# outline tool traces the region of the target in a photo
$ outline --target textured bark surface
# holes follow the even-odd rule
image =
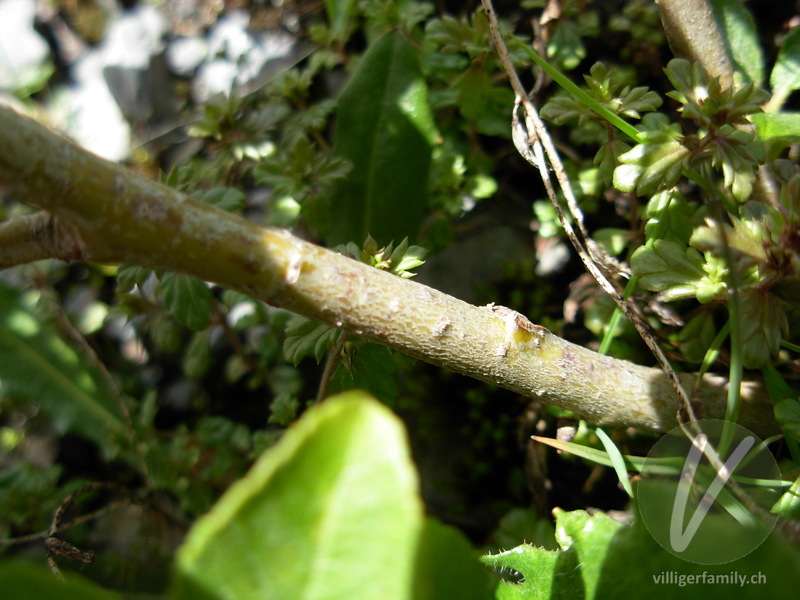
[[[662,371],[601,355],[561,339],[512,310],[496,306],[474,306],[429,287],[392,275],[297,238],[288,231],[263,227],[199,202],[92,155],[10,109],[0,106],[0,186],[45,212],[0,223],[0,268],[48,257],[104,263],[124,263],[173,269],[247,293],[265,302],[345,329],[420,359],[579,413],[591,423],[623,425],[642,429],[667,430],[675,426],[679,400]],[[743,387],[741,424],[764,436],[778,431],[763,385],[754,381]],[[723,418],[726,401],[725,380],[705,376],[693,394],[699,417]],[[695,390],[695,376],[687,373],[681,377],[687,390]]]

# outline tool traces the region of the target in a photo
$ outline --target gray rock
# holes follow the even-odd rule
[[[184,77],[188,77],[194,74],[203,61],[207,58],[209,51],[208,43],[202,38],[198,36],[189,36],[172,39],[167,47],[165,56],[169,69],[177,75]]]
[[[98,51],[84,53],[73,65],[72,71],[74,83],[56,94],[55,101],[50,110],[56,122],[60,123],[61,128],[79,144],[94,153],[109,160],[118,161],[127,157],[130,149],[131,132],[130,127],[110,91],[103,75],[104,60]]]
[[[49,73],[48,65],[49,48],[46,42],[33,28],[36,7],[33,0],[1,0],[0,5],[0,90],[14,91],[29,86]]]
[[[204,103],[217,94],[229,95],[233,89],[237,70],[236,64],[223,58],[218,58],[205,63],[200,66],[191,86],[192,96],[195,101],[199,103]]]
[[[289,33],[278,31],[267,31],[254,34],[248,31],[249,15],[244,11],[232,11],[222,17],[208,33],[207,59],[199,68],[196,76],[192,83],[192,95],[195,101],[202,103],[217,94],[237,94],[246,93],[260,86],[277,72],[296,60],[296,38]]]
[[[166,67],[159,56],[164,47],[162,39],[165,33],[166,20],[154,6],[139,5],[134,9],[121,13],[111,24],[100,49],[105,64],[103,75],[113,96],[128,119],[137,124],[145,124],[153,120],[163,120],[171,115],[171,85]]]

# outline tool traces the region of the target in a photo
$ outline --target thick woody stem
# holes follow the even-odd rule
[[[721,85],[725,88],[732,86],[734,67],[709,0],[656,0],[660,10],[662,22],[671,48],[676,56],[699,62],[711,77],[719,77]]]
[[[28,260],[42,256],[107,263],[125,263],[172,269],[245,292],[265,302],[333,325],[431,363],[573,411],[596,424],[622,425],[651,430],[667,430],[675,426],[679,401],[662,371],[603,356],[568,342],[503,307],[476,307],[420,283],[399,278],[298,238],[284,230],[261,227],[242,218],[195,201],[163,185],[142,178],[85,151],[7,108],[0,107],[0,185],[50,213],[55,221],[42,230],[57,229],[58,246],[43,240],[41,253],[30,251],[21,258]],[[763,385],[754,383],[744,387],[742,424],[763,436],[778,431]],[[726,401],[724,381],[705,376],[694,398],[704,417],[723,418]],[[0,246],[0,265],[16,264],[13,247]],[[684,384],[692,389],[695,377],[686,373]],[[53,249],[64,247],[63,255]]]

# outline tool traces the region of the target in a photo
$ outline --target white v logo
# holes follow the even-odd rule
[[[750,436],[744,438],[732,453],[709,487],[689,522],[685,531],[681,530],[691,485],[694,481],[694,476],[708,441],[708,437],[704,434],[699,434],[694,440],[684,465],[674,502],[670,526],[670,544],[675,552],[683,552],[690,544],[705,517],[725,484],[732,475],[735,469],[753,446],[755,442],[754,437]]]

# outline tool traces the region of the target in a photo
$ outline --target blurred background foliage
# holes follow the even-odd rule
[[[566,338],[596,349],[611,330],[607,351],[614,356],[650,363],[645,347],[629,324],[611,321],[614,305],[582,271],[535,174],[509,143],[513,96],[493,47],[479,2],[368,1],[101,2],[88,1],[41,2],[35,27],[50,49],[34,74],[5,86],[21,108],[59,125],[59,97],[77,81],[78,56],[110,43],[111,24],[133,11],[155,9],[164,21],[159,47],[128,85],[152,85],[151,111],[138,114],[114,97],[130,126],[131,143],[125,161],[131,168],[263,225],[283,227],[381,268],[404,274],[473,303],[507,305]],[[316,400],[321,382],[329,392],[365,388],[405,420],[428,512],[461,529],[480,548],[507,548],[524,541],[552,546],[551,509],[625,510],[628,502],[612,471],[536,446],[529,437],[574,429],[574,441],[602,448],[592,431],[571,414],[391,353],[386,349],[183,275],[128,266],[115,267],[46,261],[0,273],[0,516],[0,539],[45,530],[62,499],[88,481],[114,482],[119,489],[97,494],[81,512],[145,493],[148,500],[114,521],[93,521],[70,529],[70,540],[98,552],[91,576],[118,589],[161,590],[171,555],[186,530]],[[671,57],[654,3],[644,0],[495,2],[504,27],[602,100],[617,101],[618,115],[635,120],[649,112],[653,129],[678,119],[679,101],[663,71]],[[672,200],[638,198],[635,182],[623,193],[610,186],[619,157],[634,145],[609,135],[608,124],[580,111],[529,60],[521,47],[512,46],[512,58],[553,127],[590,230],[608,252],[626,264],[648,234],[646,222],[667,222],[670,236],[648,253],[668,253],[670,243],[686,244],[701,217],[696,190],[686,189]],[[641,293],[644,311],[677,368],[697,369],[725,321],[721,305],[697,296],[669,297]],[[201,70],[224,58],[241,75],[256,51],[280,34],[290,48],[251,77],[231,81],[226,92],[201,97],[196,86]],[[798,16],[793,2],[750,4],[768,65]],[[209,43],[214,31],[237,18],[246,24],[186,72],[165,59],[187,38]],[[797,342],[778,321],[749,357],[769,358],[786,380],[794,379],[798,363],[775,344],[775,337]],[[627,454],[645,454],[653,439],[637,432],[617,431],[614,439]],[[2,219],[28,209],[6,197],[0,207]],[[42,559],[43,549],[31,544],[4,549]],[[711,369],[726,373],[729,354],[723,347]],[[643,287],[661,293],[670,286],[651,278]],[[638,267],[644,276],[654,261],[639,253]],[[795,145],[770,150],[794,160]],[[713,231],[701,243],[714,250]],[[686,258],[702,272],[704,259]],[[251,44],[237,55],[235,43]]]

